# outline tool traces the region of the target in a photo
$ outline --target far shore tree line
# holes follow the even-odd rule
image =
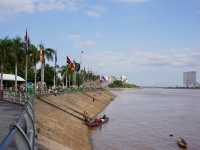
[[[1,74],[0,75],[0,79],[4,78],[3,77],[3,74],[13,74],[23,77],[21,78],[25,78],[25,67],[26,63],[25,59],[27,55],[28,59],[28,76],[27,78],[28,82],[36,83],[34,82],[37,81],[41,81],[41,69],[36,69],[37,64],[40,62],[41,56],[39,48],[35,44],[31,43],[30,43],[28,47],[28,52],[24,47],[24,42],[21,37],[12,38],[6,37],[2,39],[0,39],[0,70]],[[51,48],[44,48],[44,59],[48,61],[46,62],[45,62],[44,69],[44,76],[45,76],[44,80],[46,83],[47,87],[49,87],[53,86],[54,79],[54,75],[56,75],[56,85],[64,85],[69,87],[71,85],[75,85],[79,86],[84,83],[83,82],[87,80],[91,80],[95,81],[95,80],[99,79],[99,76],[94,74],[94,73],[86,71],[85,69],[79,70],[78,72],[74,73],[70,72],[67,64],[61,65],[63,66],[57,66],[59,65],[51,66],[50,64],[46,63],[49,62],[55,61],[55,57],[56,53],[55,49]],[[3,81],[1,80],[1,84],[0,87],[4,86],[3,85]],[[61,78],[57,75],[60,74]],[[68,82],[65,81],[67,80]]]
[[[124,82],[121,80],[114,80],[113,82],[108,85],[108,87],[113,88],[137,88],[138,86],[137,85]]]

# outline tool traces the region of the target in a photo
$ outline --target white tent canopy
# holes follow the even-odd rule
[[[15,81],[15,75],[13,74],[3,74],[3,80],[6,81]],[[18,76],[17,77],[17,81],[25,82],[23,81],[25,81],[22,77]],[[1,80],[1,76],[0,74],[0,78]]]

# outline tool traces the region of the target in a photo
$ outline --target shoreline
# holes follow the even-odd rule
[[[110,103],[114,98],[114,94],[110,91],[106,89],[97,89],[99,90],[91,91],[68,93],[62,95],[56,96],[41,97],[45,100],[38,99],[35,107],[36,109],[37,128],[39,132],[38,135],[39,147],[43,150],[63,150],[67,149],[77,150],[81,149],[86,150],[91,150],[93,146],[91,136],[91,131],[81,119],[81,115],[84,111],[88,112],[89,117],[95,117],[101,113]],[[57,108],[61,108],[61,110],[57,109]],[[54,106],[56,105],[56,109]],[[94,102],[93,100],[94,97]]]
[[[140,87],[136,87],[132,88],[109,88],[110,91],[122,91],[125,90],[123,91],[128,90],[126,91],[130,90],[133,90],[140,89]]]

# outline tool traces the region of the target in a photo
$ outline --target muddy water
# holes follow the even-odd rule
[[[180,150],[176,144],[175,137],[179,136],[184,137],[188,144],[188,150],[200,150],[200,90],[171,89],[137,89],[139,90],[123,91],[116,91],[114,92],[117,96],[115,100],[108,106],[104,112],[111,118],[108,123],[99,128],[92,131],[92,136],[93,146],[95,150]],[[170,137],[169,134],[174,134],[174,137]]]

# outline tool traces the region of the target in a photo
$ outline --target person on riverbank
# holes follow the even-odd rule
[[[86,122],[90,122],[90,119],[89,119],[87,111],[86,112],[85,110],[83,115]]]

